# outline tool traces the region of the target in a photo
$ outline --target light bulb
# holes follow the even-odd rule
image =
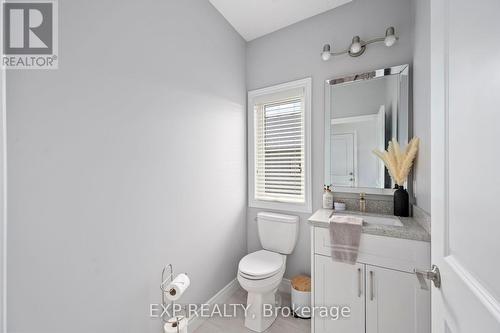
[[[354,36],[356,37],[353,37],[351,46],[350,47],[350,52],[354,54],[356,54],[360,52],[362,48],[362,46],[360,42],[360,37],[358,36]]]
[[[384,42],[387,47],[390,47],[394,45],[396,41],[396,37],[393,35],[392,35],[385,37],[385,38]]]
[[[329,44],[325,44],[323,48],[323,51],[321,55],[323,60],[324,61],[328,61],[331,57],[331,51],[330,53],[331,48]]]
[[[395,35],[395,31],[394,27],[390,27],[386,29],[386,38],[385,36],[384,42],[387,47],[390,47],[394,45],[397,39],[397,38]]]

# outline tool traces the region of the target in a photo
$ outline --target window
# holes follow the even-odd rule
[[[273,209],[306,212],[311,212],[310,169],[310,112],[311,78],[301,80],[249,92],[249,169],[249,207]]]

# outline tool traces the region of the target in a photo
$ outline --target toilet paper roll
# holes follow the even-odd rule
[[[190,284],[190,280],[188,276],[186,274],[182,273],[177,276],[171,283],[169,283],[165,289],[167,291],[166,294],[166,298],[171,301],[175,301],[179,299],[189,286]]]
[[[188,331],[188,326],[187,328],[188,323],[186,318],[184,317],[175,317],[177,318],[172,318],[167,321],[164,326],[164,332],[167,333],[187,333]]]

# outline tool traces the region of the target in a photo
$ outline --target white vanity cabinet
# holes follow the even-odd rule
[[[367,265],[365,266],[366,276],[366,333],[395,333],[399,332],[416,333],[430,333],[430,291],[421,289],[419,282],[414,274]]]
[[[314,287],[314,301],[316,305],[329,307],[332,306],[349,306],[351,309],[351,317],[348,319],[333,320],[329,317],[320,317],[318,313],[314,316],[315,332],[322,333],[338,332],[347,333],[357,333],[364,332],[365,326],[365,297],[364,293],[365,279],[365,268],[363,264],[349,265],[343,263],[333,262],[331,258],[317,254],[314,259],[315,260]]]
[[[312,333],[430,333],[430,290],[423,290],[412,269],[416,268],[423,269],[428,268],[430,257],[430,246],[428,242],[373,235],[362,233],[357,264],[353,265],[333,261],[330,254],[329,228],[312,226],[312,272],[313,294],[312,303],[314,307],[331,306],[349,306],[351,310],[351,318],[334,320],[315,315],[312,322]],[[430,289],[428,281],[426,286]]]

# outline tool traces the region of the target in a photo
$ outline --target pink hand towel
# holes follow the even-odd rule
[[[329,229],[330,233],[331,253],[332,259],[336,261],[352,264],[355,264],[357,259],[362,229],[363,219],[358,217],[350,216],[333,215],[330,219]]]

